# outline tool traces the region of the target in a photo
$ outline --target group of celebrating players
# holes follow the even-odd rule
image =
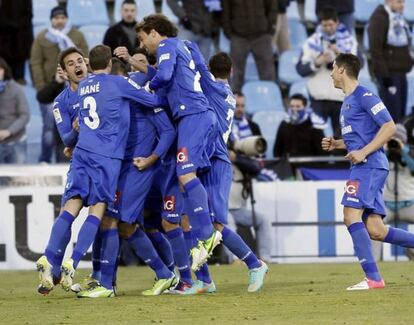
[[[227,54],[219,53],[211,57],[208,68],[196,44],[178,39],[176,26],[163,15],[156,14],[145,17],[135,28],[144,51],[132,57],[125,48],[116,48],[114,54],[132,65],[136,71],[124,76],[112,74],[112,54],[109,47],[100,44],[89,51],[89,74],[83,52],[73,47],[60,53],[59,64],[69,83],[54,101],[53,111],[56,124],[67,154],[72,156],[60,213],[53,226],[45,252],[36,264],[39,275],[38,293],[47,295],[59,282],[64,290],[77,292],[78,297],[111,297],[115,295],[116,277],[121,238],[127,240],[135,252],[156,274],[156,279],[151,289],[143,291],[142,295],[211,293],[217,291],[206,262],[220,241],[247,265],[249,272],[248,292],[255,292],[261,289],[268,266],[258,258],[237,234],[227,227],[228,199],[232,178],[232,168],[227,149],[235,107],[235,99],[228,82],[231,70],[231,60]],[[89,207],[88,215],[80,230],[71,258],[62,263],[71,235],[71,225],[83,207]],[[92,244],[93,273],[78,283],[72,284],[76,268]],[[149,65],[146,53],[157,57],[156,67]],[[191,278],[194,271],[196,280]]]

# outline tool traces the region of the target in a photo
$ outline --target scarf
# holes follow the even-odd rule
[[[62,51],[70,47],[74,47],[75,46],[73,42],[67,35],[72,28],[72,24],[68,21],[65,27],[61,30],[56,29],[51,26],[49,26],[47,31],[45,35],[46,39],[47,39],[51,42],[58,45],[60,51]]]
[[[0,80],[0,93],[3,93],[4,92],[8,82],[8,80]]]
[[[387,36],[387,44],[392,46],[399,47],[407,46],[409,42],[409,36],[408,38],[409,31],[408,26],[402,14],[392,11],[389,6],[385,5],[383,6],[388,14],[389,20],[389,26]]]
[[[321,117],[315,113],[314,113],[312,108],[311,107],[307,107],[303,109],[295,112],[293,110],[289,109],[288,110],[288,115],[286,121],[287,122],[293,125],[299,125],[309,120],[309,118],[311,122],[313,127],[317,129],[324,129],[328,126],[327,125],[326,121]]]
[[[252,135],[252,132],[249,125],[247,118],[244,116],[240,119],[234,118],[233,123],[232,132],[234,136],[237,140],[239,140],[243,139]]]
[[[337,28],[336,32],[331,35],[324,33],[321,25],[318,25],[314,35],[308,40],[308,44],[311,49],[320,53],[324,52],[327,43],[335,43],[341,53],[352,53],[356,47],[355,40],[352,35],[343,24],[340,23]]]
[[[222,11],[221,2],[220,0],[204,0],[204,4],[206,8],[207,8],[209,12],[213,12],[215,11],[219,12]]]

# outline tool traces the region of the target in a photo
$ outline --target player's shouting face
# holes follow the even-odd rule
[[[78,83],[87,76],[87,68],[86,63],[83,57],[79,53],[75,52],[68,55],[64,58],[64,70],[66,73],[69,80],[75,83]]]

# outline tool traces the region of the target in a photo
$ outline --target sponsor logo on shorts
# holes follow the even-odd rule
[[[177,154],[177,163],[183,163],[188,162],[188,152],[186,147],[181,147],[183,148],[179,148]]]
[[[188,163],[190,164],[186,164],[182,166],[181,167],[182,171],[184,169],[190,168],[194,166],[192,163]]]
[[[164,210],[170,212],[175,210],[176,202],[176,197],[174,196],[165,196],[164,199]]]
[[[194,212],[199,212],[203,211],[203,209],[200,205],[200,207],[197,207],[195,210],[194,208]]]
[[[347,199],[345,200],[354,202],[359,203],[359,199],[357,198],[351,197],[347,197]]]
[[[359,185],[359,181],[354,180],[351,180],[347,181],[345,189],[346,194],[352,196],[356,196],[358,193]]]

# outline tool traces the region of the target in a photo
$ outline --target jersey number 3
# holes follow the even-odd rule
[[[83,121],[90,129],[94,130],[98,128],[100,123],[100,119],[96,110],[97,108],[96,101],[92,96],[88,96],[84,99],[83,104],[83,109],[87,109],[89,114],[89,116],[88,117],[84,117]]]

